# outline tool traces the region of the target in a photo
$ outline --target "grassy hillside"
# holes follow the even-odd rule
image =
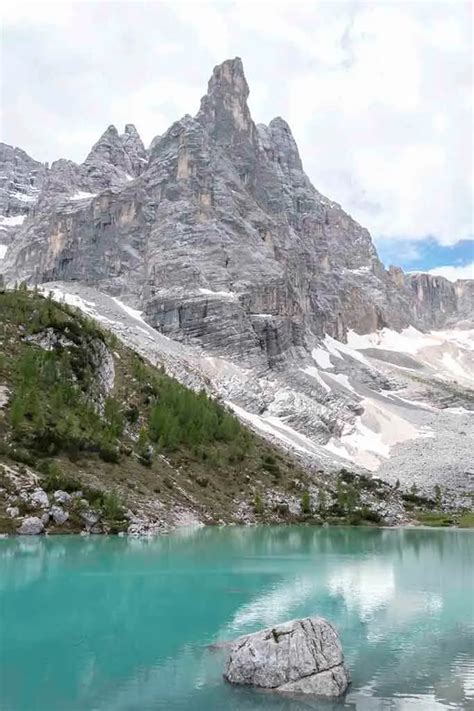
[[[84,529],[84,523],[101,515],[95,530],[126,531],[134,516],[166,526],[197,519],[205,523],[232,522],[288,522],[377,523],[383,520],[399,521],[410,506],[409,516],[416,519],[419,512],[436,510],[436,502],[405,502],[399,491],[383,483],[342,470],[338,477],[331,479],[302,470],[291,458],[243,426],[229,410],[203,393],[192,392],[124,346],[111,334],[70,307],[23,288],[0,293],[0,532],[15,532],[26,516],[44,516],[49,532],[74,532]],[[59,523],[51,518],[57,490],[74,495],[68,503],[68,520]],[[39,490],[50,497],[47,506],[33,501]]]
[[[41,487],[47,491],[81,489],[85,497],[104,508],[111,496],[124,505],[167,520],[173,510],[192,511],[205,522],[240,520],[239,505],[261,519],[286,518],[289,512],[278,502],[289,494],[297,501],[304,498],[309,479],[290,459],[250,432],[226,409],[205,394],[192,392],[118,343],[114,337],[69,307],[23,289],[0,294],[0,385],[6,401],[0,409],[0,461],[10,467],[38,474]],[[104,388],[102,369],[109,372],[114,371],[110,391]],[[264,501],[269,491],[274,492],[275,504],[268,507]],[[11,493],[11,481],[3,488]]]

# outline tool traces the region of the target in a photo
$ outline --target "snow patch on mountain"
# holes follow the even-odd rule
[[[226,291],[215,291],[205,288],[200,288],[199,291],[201,294],[206,295],[228,299],[234,300],[238,297],[234,292]]]
[[[347,390],[352,391],[350,392],[356,393],[355,388],[351,384],[347,375],[339,373],[327,373],[326,376],[330,378],[337,383]]]
[[[0,229],[5,229],[9,227],[20,226],[24,221],[27,215],[17,215],[13,216],[0,216]]]
[[[307,366],[307,367],[300,369],[309,375],[314,378],[323,389],[327,392],[331,392],[331,387],[324,381],[319,373],[318,369],[312,366]]]
[[[412,354],[418,353],[421,349],[431,345],[435,345],[439,342],[429,335],[423,333],[411,326],[399,332],[386,328],[377,332],[361,335],[352,330],[347,333],[347,342],[348,346],[356,351],[371,348],[376,348]]]
[[[327,339],[317,343],[291,372],[273,370],[262,372],[209,353],[197,346],[176,341],[162,334],[144,321],[142,313],[117,299],[80,284],[55,282],[42,288],[45,293],[78,308],[110,329],[124,342],[153,363],[163,365],[168,373],[195,390],[204,389],[225,401],[241,420],[279,446],[291,451],[311,468],[333,471],[350,462],[353,470],[366,469],[394,483],[398,478],[410,486],[416,476],[417,485],[428,492],[437,483],[460,490],[468,484],[465,474],[472,462],[470,439],[474,434],[474,412],[468,409],[474,399],[450,394],[451,390],[441,392],[441,403],[432,387],[437,379],[443,389],[441,377],[453,380],[452,370],[461,364],[466,372],[472,359],[472,350],[460,344],[466,342],[466,334],[408,334],[406,348],[413,350],[413,342],[428,338],[430,346],[402,356],[413,360],[413,369],[409,371],[395,364],[404,353],[393,351],[393,360],[384,360],[384,348],[365,347],[367,342],[380,343],[388,340],[387,335],[373,334],[363,337],[361,353],[367,364],[353,357],[354,346]],[[431,344],[440,342],[447,344],[447,351]],[[316,368],[315,349],[321,366]],[[450,354],[456,365],[442,354]],[[419,379],[420,371],[427,380]],[[417,362],[424,370],[417,370]]]
[[[348,334],[348,342],[353,351],[371,349],[409,354],[424,367],[432,371],[433,377],[445,380],[452,380],[463,385],[474,386],[474,358],[472,354],[474,347],[474,329],[456,329],[423,333],[410,326],[399,333],[389,329],[384,329],[375,333],[360,335],[350,330]]]
[[[92,193],[83,191],[78,191],[71,196],[70,195],[68,199],[72,201],[82,200],[86,199],[90,199],[96,196],[96,193]]]
[[[270,436],[272,440],[291,449],[295,449],[307,455],[320,457],[324,456],[328,457],[320,446],[304,435],[300,433],[285,423],[278,417],[269,415],[263,416],[250,412],[230,401],[226,401],[226,405],[231,408],[236,415],[242,420],[246,422],[259,432]]]
[[[364,411],[362,415],[357,418],[353,426],[346,426],[339,438],[333,438],[326,444],[326,448],[332,452],[372,471],[377,471],[381,463],[381,458],[387,459],[390,455],[391,448],[397,444],[423,436],[432,436],[432,432],[428,430],[422,430],[397,413],[391,408],[382,404],[374,399],[366,398],[360,403]]]
[[[12,194],[12,197],[20,201],[20,202],[31,203],[36,202],[38,196],[34,195],[28,195],[18,191],[17,191]],[[33,191],[33,188],[30,189]]]
[[[311,354],[313,359],[314,359],[319,367],[323,369],[330,369],[335,368],[331,362],[330,356],[328,352],[322,348],[318,347],[313,349]]]
[[[142,311],[134,309],[124,303],[115,297],[112,297],[113,301],[119,305],[121,309],[122,309],[133,318],[147,325],[148,328],[150,328],[143,319],[142,315]]]
[[[331,354],[339,358],[343,357],[343,355],[347,355],[365,365],[370,367],[370,363],[366,357],[350,346],[335,339],[328,335],[325,335],[324,344]]]

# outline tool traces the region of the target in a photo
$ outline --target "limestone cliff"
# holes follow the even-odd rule
[[[446,330],[459,323],[466,329],[474,314],[474,280],[452,283],[437,275],[405,274],[398,267],[383,268],[369,234],[336,203],[321,195],[306,176],[292,132],[283,118],[274,118],[267,126],[254,124],[247,102],[249,89],[238,57],[215,67],[196,117],[186,115],[145,148],[135,128],[128,123],[123,134],[110,125],[81,165],[62,159],[47,168],[7,145],[0,153],[7,174],[24,184],[29,205],[19,214],[12,181],[2,208],[11,231],[3,243],[6,254],[0,266],[7,282],[51,283],[47,286],[112,327],[128,343],[189,386],[202,388],[226,401],[241,418],[282,446],[292,449],[316,470],[330,471],[348,460],[405,486],[451,488],[456,506],[459,491],[467,501],[472,492],[471,447],[473,393],[472,330]],[[111,297],[115,297],[140,313],[124,311]]]
[[[329,334],[343,341],[348,328],[365,334],[387,325],[398,330],[412,323],[422,327],[439,326],[470,313],[472,290],[451,284],[442,278],[384,270],[368,233],[336,204],[318,193],[305,174],[295,141],[285,120],[276,117],[268,126],[254,124],[247,103],[249,91],[240,58],[216,66],[196,117],[185,116],[154,142],[148,156],[134,126],[127,125],[123,136],[111,125],[92,149],[82,166],[61,159],[48,170],[35,208],[6,255],[3,268],[9,280],[77,280],[121,296],[143,310],[149,323],[173,338],[202,345],[208,351],[265,367],[273,367],[311,345],[312,338]]]

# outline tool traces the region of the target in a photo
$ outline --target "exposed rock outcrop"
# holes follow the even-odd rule
[[[50,510],[50,514],[54,521],[57,525],[61,525],[66,522],[69,517],[69,513],[57,505],[53,505]]]
[[[0,215],[13,217],[26,215],[34,204],[44,184],[48,171],[47,165],[33,159],[26,152],[19,148],[0,143],[0,164],[1,168],[0,181]]]
[[[5,250],[12,243],[28,216],[33,210],[36,202],[46,179],[48,170],[47,165],[33,159],[25,151],[0,142],[0,271]]]
[[[38,508],[47,508],[49,505],[49,499],[47,493],[43,489],[39,488],[32,492],[29,498],[31,505]]]
[[[68,505],[70,503],[71,499],[71,495],[67,492],[60,490],[56,490],[53,495],[54,499],[57,503],[58,504],[64,505]]]
[[[62,349],[72,349],[72,353],[77,352],[79,346],[84,347],[95,375],[94,399],[101,408],[106,397],[113,388],[115,376],[114,362],[111,352],[101,339],[95,338],[84,339],[74,335],[74,341],[64,333],[50,327],[39,332],[25,337],[25,341],[48,351]]]
[[[99,522],[100,517],[98,512],[93,510],[89,509],[88,510],[82,511],[80,515],[86,527],[86,530],[89,531],[93,529]],[[85,501],[85,505],[87,505],[87,501]]]
[[[472,294],[440,277],[413,275],[383,268],[368,233],[336,204],[316,191],[305,174],[289,125],[278,116],[266,126],[254,124],[247,103],[249,91],[239,57],[216,66],[196,117],[185,116],[154,142],[148,155],[134,126],[128,123],[122,136],[110,125],[80,167],[68,161],[57,161],[50,171],[33,217],[18,234],[3,267],[10,280],[21,278],[34,282],[57,279],[82,281],[123,297],[143,310],[149,323],[176,340],[201,345],[212,354],[234,358],[251,366],[274,368],[293,359],[300,349],[309,349],[312,338],[328,334],[342,340],[349,328],[365,334],[385,325],[397,329],[413,324],[423,327],[444,325],[472,307]]]
[[[223,677],[230,683],[270,689],[282,693],[310,694],[327,697],[336,697],[345,693],[350,682],[348,670],[344,665],[344,658],[339,637],[333,626],[323,618],[315,617],[293,620],[237,639],[233,644]]]
[[[146,169],[148,161],[147,153],[142,140],[136,128],[133,124],[126,124],[124,132],[120,137],[121,142],[125,152],[128,157],[131,170],[131,175],[135,177],[139,175]]]
[[[457,441],[439,457],[440,437],[429,439],[433,454],[423,478],[432,485],[446,485],[446,459],[457,463],[449,486],[463,482],[470,450],[455,431],[469,432],[459,413],[442,414],[442,424],[432,423],[429,407],[440,404],[446,409],[472,407],[464,394],[470,382],[469,347],[457,341],[421,352],[417,361],[413,348],[397,356],[380,348],[361,353],[342,348],[352,330],[362,335],[386,328],[398,331],[410,326],[424,330],[449,327],[460,321],[472,322],[474,310],[474,281],[465,280],[454,283],[430,274],[406,274],[395,266],[385,271],[368,232],[335,203],[318,192],[307,177],[289,125],[279,116],[266,125],[254,124],[247,102],[249,90],[239,57],[215,67],[196,117],[187,115],[177,121],[146,150],[135,128],[128,123],[122,135],[111,125],[99,139],[82,165],[57,160],[40,181],[38,199],[23,225],[18,225],[0,268],[9,284],[25,279],[30,283],[65,281],[68,291],[84,296],[87,314],[107,293],[142,312],[123,339],[160,363],[187,385],[222,397],[242,418],[275,440],[316,460],[318,470],[348,461],[376,470],[388,453],[406,441],[449,430]],[[119,305],[107,303],[101,319],[116,331],[129,315]],[[412,468],[402,467],[408,481],[420,470],[417,456]],[[371,447],[368,457],[353,456],[354,447],[364,450]],[[428,401],[428,407],[415,408],[412,397]],[[404,390],[403,398],[384,397],[387,392]],[[114,376],[104,363],[104,384]],[[87,287],[96,289],[89,300]]]
[[[463,319],[468,319],[472,321],[474,313],[474,280],[459,280],[453,283],[442,277],[424,273],[413,273],[404,275],[404,283],[411,290],[413,298],[413,321],[423,328],[441,328],[455,323]]]
[[[132,180],[135,175],[135,167],[137,167],[140,152],[144,152],[143,144],[139,145],[140,140],[136,131],[130,124],[124,135],[126,139],[120,136],[115,126],[110,125],[90,151],[82,167],[82,171],[85,177],[96,190],[105,189],[115,185],[119,185],[128,180]]]
[[[44,529],[44,524],[40,517],[30,516],[24,518],[17,532],[22,535],[38,535],[42,533]]]

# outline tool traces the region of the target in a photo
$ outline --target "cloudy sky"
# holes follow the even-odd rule
[[[47,162],[63,156],[82,162],[92,144],[111,122],[121,130],[126,122],[135,123],[146,144],[185,113],[195,114],[213,66],[229,57],[242,56],[251,92],[249,103],[255,121],[266,123],[279,114],[291,124],[307,172],[318,190],[337,201],[371,231],[383,260],[410,269],[437,269],[446,276],[473,276],[474,249],[472,211],[473,169],[472,146],[472,71],[473,29],[469,3],[453,0],[442,2],[336,2],[226,2],[96,2],[7,2],[2,9],[1,63],[1,140],[24,148],[33,157]]]

